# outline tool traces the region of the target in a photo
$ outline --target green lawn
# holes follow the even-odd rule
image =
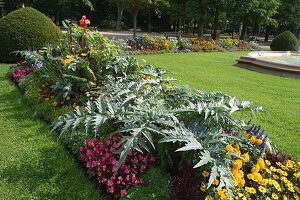
[[[254,72],[234,66],[237,62],[235,60],[241,56],[247,54],[247,52],[239,52],[229,53],[220,52],[206,53],[171,54],[145,55],[137,56],[138,60],[145,59],[149,64],[166,69],[169,73],[169,75],[177,79],[176,85],[188,85],[193,89],[213,91],[221,91],[230,95],[235,96],[242,100],[248,100],[258,105],[262,105],[265,111],[259,114],[254,121],[263,126],[275,145],[276,145],[283,151],[292,155],[300,161],[300,147],[299,143],[300,133],[300,80],[291,79]]]
[[[103,199],[98,192],[94,185],[89,180],[70,155],[63,147],[56,138],[49,133],[49,127],[42,122],[32,117],[32,110],[25,105],[21,100],[22,96],[16,87],[9,81],[5,77],[9,66],[0,64],[0,157],[0,199],[56,199]]]

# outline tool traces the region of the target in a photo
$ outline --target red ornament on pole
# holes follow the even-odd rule
[[[90,25],[90,20],[86,18],[86,17],[84,14],[79,22],[81,27],[83,27],[85,30],[87,27],[87,25]]]

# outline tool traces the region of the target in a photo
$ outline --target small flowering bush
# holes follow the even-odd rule
[[[149,165],[155,162],[156,158],[149,153],[143,154],[139,152],[133,151],[129,151],[127,156],[125,160],[118,171],[117,171],[118,162],[120,155],[115,152],[124,144],[119,144],[122,134],[116,136],[112,136],[108,139],[102,139],[98,141],[97,139],[87,140],[85,146],[80,147],[80,158],[84,161],[86,166],[88,170],[91,175],[96,177],[99,184],[105,188],[107,193],[111,194],[113,197],[117,198],[125,196],[127,194],[127,190],[132,186],[143,184],[144,180],[140,177],[140,173],[145,171]]]
[[[31,68],[28,64],[24,63],[18,65],[20,66],[16,68],[13,68],[11,71],[11,77],[14,82],[18,83],[20,79],[21,78],[30,74],[33,70],[33,68]]]

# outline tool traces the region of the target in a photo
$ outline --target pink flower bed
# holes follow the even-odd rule
[[[113,197],[118,198],[125,196],[127,194],[127,190],[132,186],[139,185],[144,183],[143,179],[139,177],[139,173],[144,171],[147,169],[148,165],[155,162],[157,158],[148,153],[142,154],[131,150],[128,154],[125,161],[117,172],[116,171],[118,165],[119,155],[120,154],[116,154],[116,150],[120,148],[124,144],[119,144],[122,134],[117,135],[119,136],[111,136],[110,139],[106,139],[96,140],[98,139],[87,140],[85,146],[80,147],[80,158],[84,161],[86,166],[88,170],[91,175],[96,177],[100,185],[105,188],[107,193],[111,194]]]

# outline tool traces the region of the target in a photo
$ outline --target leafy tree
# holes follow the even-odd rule
[[[117,7],[117,20],[116,29],[119,30],[121,29],[121,25],[123,16],[123,12],[126,6],[126,0],[108,0],[108,2],[115,4]]]
[[[213,18],[213,37],[211,37],[215,40],[218,39],[217,32],[217,31],[219,28],[219,22],[221,14],[226,10],[227,1],[225,0],[210,0],[208,5],[209,5],[210,10],[209,11]]]
[[[198,27],[198,35],[199,37],[203,36],[204,32],[203,27],[204,27],[204,23],[208,20],[208,5],[209,1],[207,0],[188,0],[186,5],[187,9],[188,16],[192,19],[197,21]]]
[[[4,16],[4,5],[6,3],[2,0],[0,0],[0,18]]]
[[[281,5],[278,9],[278,11],[275,17],[278,23],[278,31],[279,33],[285,30],[289,30],[293,32],[294,32],[300,28],[300,1],[298,0],[281,0]]]
[[[154,13],[158,14],[160,16],[163,9],[167,8],[169,5],[169,1],[167,0],[149,0],[147,4],[145,6],[145,10],[148,16],[148,32],[151,32],[151,18]]]
[[[151,0],[126,0],[126,4],[128,9],[133,15],[133,36],[135,39],[136,35],[137,25],[137,20],[138,14],[141,9],[145,8],[146,5],[150,3]]]

